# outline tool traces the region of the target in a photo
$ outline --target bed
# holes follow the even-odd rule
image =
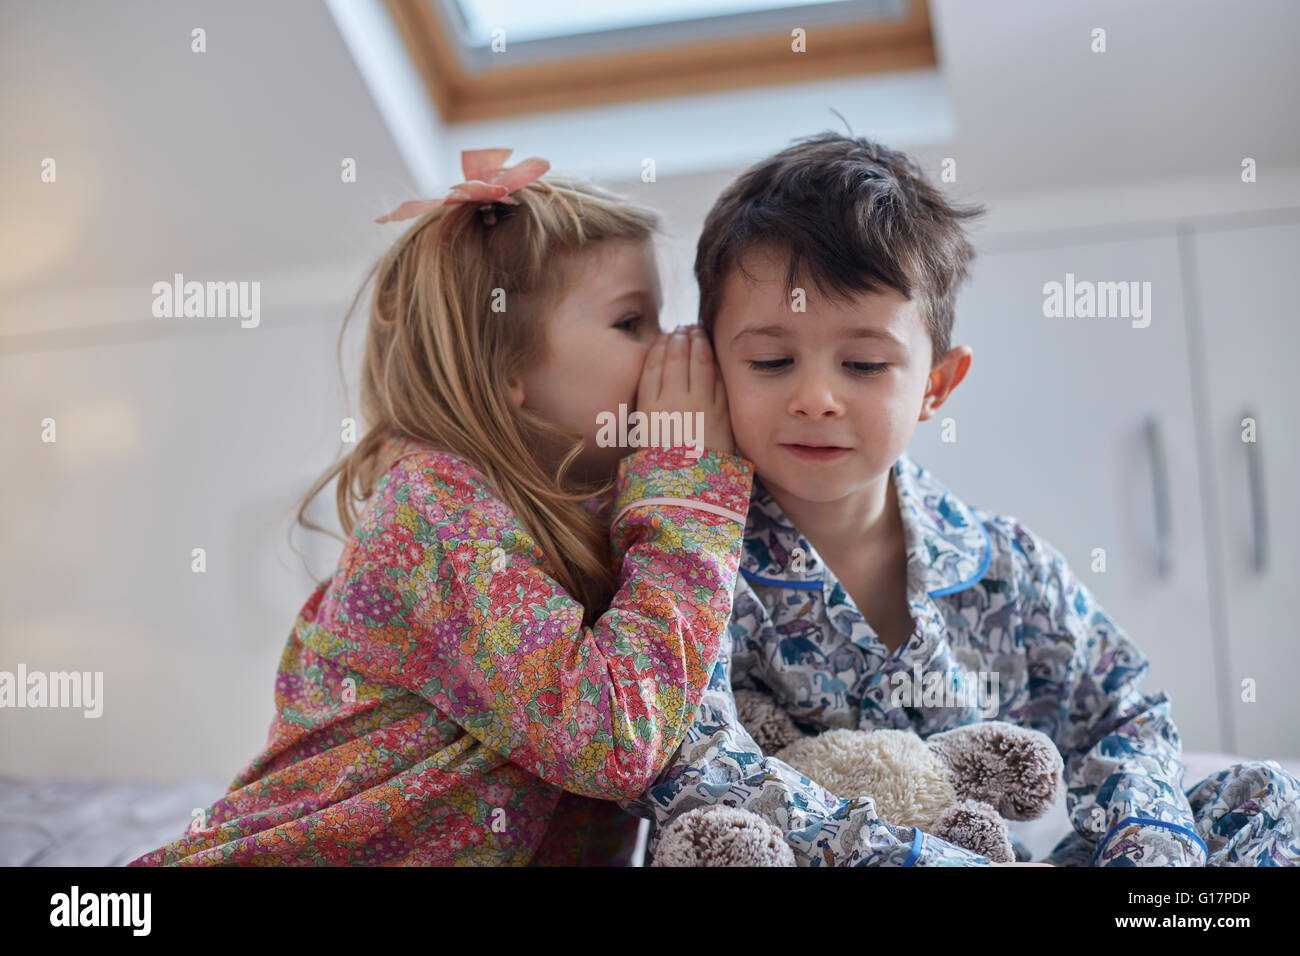
[[[172,840],[188,826],[194,809],[208,806],[224,793],[229,780],[213,778],[177,782],[29,779],[6,775],[0,777],[0,866],[120,866],[146,852]],[[1050,812],[1039,820],[1011,823],[1012,832],[1027,846],[1035,859],[1040,859],[1070,830],[1062,796]],[[1189,752],[1183,755],[1187,768],[1185,787],[1220,769],[1248,758],[1219,753]],[[648,824],[643,820],[636,856],[638,866],[643,856]],[[1287,770],[1300,776],[1300,757],[1277,761]]]

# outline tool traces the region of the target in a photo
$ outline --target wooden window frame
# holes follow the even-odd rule
[[[621,102],[793,83],[933,66],[937,64],[927,0],[906,0],[906,19],[889,21],[841,22],[829,28],[808,26],[808,53],[793,54],[790,29],[751,35],[568,57],[561,61],[520,63],[472,73],[465,68],[455,35],[448,30],[430,0],[384,0],[430,98],[445,123],[459,123],[552,110],[597,106]],[[797,24],[798,9],[789,14]]]

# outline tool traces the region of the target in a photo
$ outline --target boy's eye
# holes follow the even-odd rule
[[[751,369],[758,371],[772,371],[779,370],[792,360],[786,359],[759,361],[749,361],[748,364]],[[887,367],[887,363],[853,362],[844,363],[860,374],[871,374],[883,370]]]
[[[639,314],[628,317],[617,323],[615,327],[623,329],[634,333],[642,318]]]

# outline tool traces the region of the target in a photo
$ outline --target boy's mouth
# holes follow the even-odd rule
[[[847,453],[850,449],[843,446],[820,444],[782,443],[782,447],[801,459],[813,461],[825,461],[833,459]]]

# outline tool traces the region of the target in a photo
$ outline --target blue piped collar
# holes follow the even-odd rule
[[[974,512],[904,451],[889,473],[895,488],[905,533],[909,583],[918,581],[930,598],[956,593],[977,583],[989,568],[992,550],[986,529]],[[800,534],[757,477],[752,488],[740,568],[742,576],[752,581],[805,590],[822,590],[824,563],[810,542]],[[794,548],[802,549],[804,570],[794,570]]]

